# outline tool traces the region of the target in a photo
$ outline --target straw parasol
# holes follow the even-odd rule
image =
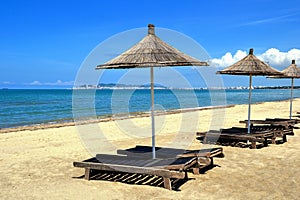
[[[280,72],[276,70],[257,58],[253,53],[253,49],[251,48],[248,55],[239,61],[232,65],[222,70],[217,72],[218,74],[239,75],[249,75],[249,95],[248,116],[248,133],[250,133],[250,124],[251,104],[252,83],[252,76],[257,76],[276,75],[281,74]]]
[[[149,23],[148,28],[148,34],[140,41],[132,47],[126,51],[115,58],[103,64],[97,66],[96,69],[117,69],[140,68],[146,68],[150,67],[151,97],[151,109],[152,131],[152,152],[153,160],[155,157],[155,130],[154,107],[154,67],[181,66],[208,66],[208,64],[185,54],[161,40],[160,38],[155,35],[154,25]]]
[[[300,78],[300,67],[299,69],[295,63],[295,60],[292,60],[292,63],[288,67],[281,71],[281,72],[283,75],[272,76],[269,78],[291,78],[291,90],[290,107],[290,116],[289,114],[290,120],[292,117],[292,107],[293,95],[294,79],[296,78]]]

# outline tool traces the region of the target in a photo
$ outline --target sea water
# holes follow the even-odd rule
[[[6,128],[41,124],[58,123],[73,121],[75,117],[84,119],[94,115],[100,118],[110,117],[116,115],[125,115],[148,112],[151,107],[151,94],[149,89],[121,89],[113,90],[109,89],[95,90],[91,90],[51,89],[6,89],[0,91],[0,128]],[[241,104],[247,104],[249,91],[247,89],[218,90],[205,90],[157,89],[155,92],[155,110],[166,111],[180,109],[211,106]],[[252,103],[272,101],[286,100],[290,98],[290,89],[254,89],[252,92]],[[294,97],[300,97],[300,89],[294,90]]]

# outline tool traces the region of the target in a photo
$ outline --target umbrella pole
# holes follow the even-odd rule
[[[156,158],[155,151],[155,126],[154,109],[154,69],[152,66],[150,69],[151,89],[151,114],[152,130],[152,158],[154,159]]]
[[[294,80],[294,78],[292,78],[291,87],[291,92],[290,105],[290,119],[292,119],[292,108],[293,94]]]
[[[248,124],[247,122],[248,127],[247,125],[248,131],[247,129],[248,133],[249,134],[250,134],[251,124],[250,118],[251,110],[251,102],[252,86],[252,74],[250,74],[249,89],[249,93],[248,104],[249,102],[248,109]]]

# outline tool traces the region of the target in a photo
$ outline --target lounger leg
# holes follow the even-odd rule
[[[185,176],[184,179],[187,180],[188,180],[188,175],[187,171],[183,171],[185,172]]]
[[[255,141],[250,142],[252,143],[252,149],[256,149],[256,141]]]
[[[266,147],[268,146],[267,138],[265,138],[263,143],[265,148]]]
[[[272,144],[276,144],[276,136],[275,136],[273,137],[272,138]]]
[[[203,144],[207,144],[207,137],[206,135],[203,139]]]
[[[171,182],[170,178],[167,178],[163,177],[164,185],[165,188],[171,190],[172,190],[171,183]]]
[[[210,158],[211,161],[210,166],[213,167],[214,165],[213,157]]]
[[[90,176],[91,170],[90,168],[85,168],[85,174],[84,178],[87,180],[90,180]]]
[[[283,141],[284,143],[287,142],[287,137],[284,133],[283,135]]]
[[[193,174],[197,175],[201,174],[199,172],[199,168],[193,168]]]

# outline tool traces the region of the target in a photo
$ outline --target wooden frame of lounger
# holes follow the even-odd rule
[[[281,125],[263,125],[261,126],[251,126],[251,132],[257,135],[263,133],[265,141],[264,142],[264,146],[268,146],[268,144],[267,140],[270,139],[272,144],[276,144],[276,139],[279,137],[281,137],[284,143],[285,142],[287,141],[286,134],[288,134],[288,130],[287,132]],[[241,130],[245,129],[244,128],[238,127],[232,127],[232,129]]]
[[[287,132],[287,135],[294,135],[294,131],[292,130],[297,129],[298,129],[300,128],[296,126],[300,121],[299,119],[294,119],[278,118],[266,118],[267,121],[272,121],[278,123],[284,122],[286,123],[285,126],[286,130],[284,131]]]
[[[274,134],[273,132],[268,130],[251,132],[253,133],[250,134],[246,132],[248,131],[244,128],[232,127],[234,128],[228,129],[223,129],[219,131],[217,130],[211,130],[207,132],[197,132],[196,135],[204,138],[203,142],[206,143],[209,137],[210,138],[228,140],[243,141],[247,141],[251,142],[251,147],[252,149],[256,149],[257,145],[256,143],[258,142],[263,143],[264,146],[268,146],[268,142],[267,141],[268,139],[272,139],[272,144],[274,140],[275,142]]]
[[[97,156],[101,155],[100,156],[101,159],[92,158],[81,162],[73,162],[73,167],[85,168],[85,176],[84,176],[86,180],[90,180],[90,176],[91,170],[122,172],[137,174],[143,174],[159,176],[163,178],[164,186],[165,188],[170,190],[172,189],[171,182],[170,178],[182,179],[187,178],[187,170],[191,168],[198,168],[198,161],[197,157],[192,157],[188,159],[186,163],[173,165],[171,163],[168,165],[159,165],[160,160],[162,161],[166,161],[166,159],[155,159],[154,162],[157,161],[158,165],[149,167],[141,166],[136,166],[137,161],[147,161],[147,159],[142,159],[140,158],[127,156],[109,155],[98,154]],[[185,159],[185,158],[172,159],[172,160]],[[114,163],[111,163],[112,159]]]
[[[277,125],[281,125],[287,127],[285,128],[293,127],[300,122],[300,120],[298,119],[294,119],[278,118],[267,118],[264,120],[250,120],[250,123],[253,124],[253,123],[258,124],[264,124]],[[246,120],[242,120],[244,121],[240,121],[240,123],[245,123]]]
[[[297,120],[291,119],[273,118],[275,119],[268,118],[265,120],[252,120],[250,121],[251,127],[255,128],[259,128],[260,127],[254,124],[263,125],[267,125],[261,128],[261,129],[263,128],[267,130],[267,129],[272,130],[277,130],[277,132],[280,137],[281,134],[285,143],[286,141],[286,135],[294,135],[293,129],[299,127],[295,127],[295,124],[299,123],[298,122]],[[246,120],[242,121],[239,122],[241,123],[245,123],[247,128],[248,125]],[[278,132],[281,131],[280,133]]]
[[[269,131],[273,133],[272,144],[276,144],[276,140],[278,137],[282,138],[283,143],[287,142],[287,138],[286,135],[290,135],[290,130],[286,130],[283,126],[271,125],[264,125],[262,126],[253,126],[252,125],[251,130],[260,131]]]

